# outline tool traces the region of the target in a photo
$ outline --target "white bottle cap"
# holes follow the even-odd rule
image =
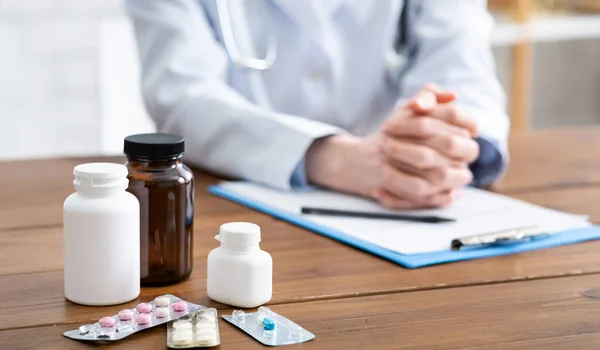
[[[127,188],[129,182],[127,178],[128,172],[127,167],[121,164],[113,163],[87,163],[78,165],[74,168],[73,175],[75,176],[75,180],[73,181],[75,189],[79,191],[94,193],[108,193],[117,190],[123,190]]]
[[[261,239],[260,227],[256,224],[244,222],[232,222],[221,225],[219,234],[215,238],[223,244],[234,246],[248,246],[258,244]]]
[[[114,163],[87,163],[75,166],[73,174],[76,177],[82,177],[90,179],[109,179],[122,178],[128,176],[128,171],[125,165]]]

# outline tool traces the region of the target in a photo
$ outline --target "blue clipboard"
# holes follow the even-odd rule
[[[457,251],[449,249],[445,251],[409,255],[401,254],[361,240],[325,226],[305,220],[302,216],[280,210],[249,199],[229,191],[218,185],[209,186],[209,193],[232,201],[317,233],[393,262],[407,268],[416,268],[439,264],[512,254],[542,249],[600,239],[600,226],[593,225],[584,228],[551,234],[547,238],[509,245],[490,246],[481,248],[471,248]]]

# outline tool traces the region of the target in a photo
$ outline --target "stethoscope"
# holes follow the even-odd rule
[[[263,58],[247,57],[242,55],[237,44],[233,28],[229,7],[228,0],[217,0],[217,12],[222,34],[224,45],[231,60],[237,65],[241,67],[261,71],[266,70],[272,67],[276,59],[278,50],[276,38],[273,31],[269,31],[269,35],[267,39],[267,50],[266,54]],[[271,14],[269,10],[265,17],[270,17],[265,20],[272,21]]]
[[[237,44],[229,8],[228,0],[217,0],[217,12],[218,16],[225,48],[232,62],[241,68],[259,71],[267,70],[273,66],[277,57],[278,50],[276,37],[274,32],[270,31],[267,40],[267,48],[265,56],[261,58],[257,57],[252,57],[243,55]],[[393,47],[386,54],[386,64],[391,75],[397,77],[405,71],[408,65],[408,41],[407,24],[408,0],[404,0],[402,7]],[[272,21],[271,12],[267,11],[265,20]]]

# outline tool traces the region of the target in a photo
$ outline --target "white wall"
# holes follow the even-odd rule
[[[100,117],[101,145],[100,151],[104,154],[121,154],[123,139],[128,135],[138,133],[155,131],[155,125],[146,113],[141,96],[139,83],[140,71],[135,43],[135,38],[132,25],[128,18],[106,18],[100,22],[99,39],[98,70],[100,79],[99,86]]]
[[[137,70],[134,41],[122,8],[121,0],[0,0],[0,159],[120,153],[123,134],[151,131],[154,127],[145,114],[137,90]]]

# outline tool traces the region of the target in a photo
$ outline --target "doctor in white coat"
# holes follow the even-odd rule
[[[142,92],[148,110],[160,131],[183,135],[186,139],[186,162],[215,172],[287,190],[318,186],[369,197],[391,208],[417,208],[442,206],[452,202],[461,186],[490,184],[504,172],[508,159],[506,143],[509,125],[504,109],[504,95],[496,76],[488,37],[493,24],[484,0],[394,0],[126,0],[127,10],[134,23],[142,67]]]

